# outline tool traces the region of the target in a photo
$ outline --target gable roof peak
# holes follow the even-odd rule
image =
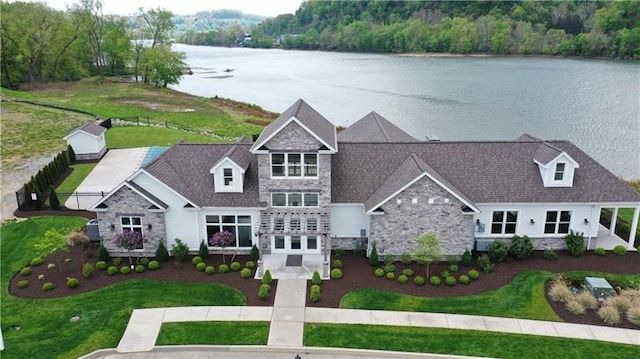
[[[404,143],[409,142],[417,142],[418,140],[411,136],[378,113],[373,111],[354,123],[341,132],[338,136],[339,142],[400,142]]]

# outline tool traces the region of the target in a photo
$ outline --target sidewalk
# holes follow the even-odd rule
[[[305,308],[306,296],[306,279],[286,280],[282,279],[278,281],[274,307],[221,307],[215,306],[144,309],[135,309],[124,334],[117,348],[118,353],[144,352],[152,350],[163,322],[230,321],[271,321],[267,346],[274,348],[303,348],[304,323],[332,323],[382,325],[460,329],[595,340],[636,345],[640,345],[640,330],[544,321],[452,314],[382,311],[326,308]]]

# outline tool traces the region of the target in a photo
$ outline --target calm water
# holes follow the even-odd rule
[[[415,137],[435,136],[442,140],[512,140],[525,132],[544,139],[567,139],[576,144],[617,175],[626,178],[640,178],[640,66],[636,63],[566,59],[493,57],[467,58],[430,58],[389,55],[218,48],[176,45],[177,50],[186,52],[188,64],[196,69],[195,75],[184,77],[176,90],[207,97],[218,96],[255,104],[280,113],[301,97],[336,125],[349,125],[371,111],[376,111]]]

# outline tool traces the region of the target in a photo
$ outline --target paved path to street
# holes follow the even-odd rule
[[[306,281],[298,279],[288,280],[283,279],[278,281],[273,307],[204,306],[148,309],[135,309],[124,334],[117,348],[118,353],[147,352],[153,349],[163,322],[231,321],[271,321],[267,347],[281,349],[304,350],[303,341],[304,323],[330,323],[384,325],[460,329],[595,340],[636,345],[640,345],[640,330],[544,321],[452,314],[387,311],[323,308],[305,308],[306,294]]]

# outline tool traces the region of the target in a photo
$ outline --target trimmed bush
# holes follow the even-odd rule
[[[164,240],[159,240],[159,245],[156,251],[155,256],[157,261],[160,262],[164,262],[168,260],[170,256],[169,255],[168,251],[164,243]]]
[[[320,299],[320,286],[318,285],[312,285],[310,288],[310,300],[313,302],[318,302]]]
[[[525,235],[521,236],[515,235],[512,239],[509,249],[509,251],[514,258],[519,259],[524,259],[528,258],[532,255],[533,251],[533,246],[531,241],[529,237]]]
[[[445,279],[450,276],[452,275],[447,271],[443,271],[441,275],[442,278]]]
[[[395,278],[395,273],[393,272],[387,272],[386,274],[386,278],[390,280],[394,280]]]
[[[614,307],[607,305],[603,305],[597,312],[598,317],[602,320],[609,325],[616,325],[620,323],[621,319],[619,311]]]
[[[220,265],[218,269],[218,272],[222,274],[228,273],[230,269],[229,270],[229,265],[223,263],[223,264]]]
[[[583,234],[574,232],[573,230],[570,230],[570,233],[565,236],[565,242],[567,246],[567,250],[569,254],[575,257],[579,257],[579,256],[583,255],[586,249],[585,247],[585,243]]]
[[[54,289],[55,287],[54,283],[50,282],[47,282],[43,284],[41,288],[42,288],[43,291],[49,291]]]
[[[208,275],[214,274],[215,270],[214,266],[206,266],[205,269],[205,273],[210,274]]]
[[[630,309],[629,309],[626,316],[627,320],[637,326],[640,326],[640,307],[634,307]]]
[[[449,271],[454,272],[458,272],[459,268],[457,264],[452,264],[448,266]]]
[[[145,268],[146,269],[144,265],[140,264],[139,264],[135,266],[135,272],[137,273],[141,273],[145,272]]]
[[[412,269],[408,268],[402,270],[402,274],[408,277],[410,277],[414,275],[414,271]]]
[[[592,252],[596,255],[601,256],[605,256],[606,254],[606,250],[604,248],[600,247],[598,247]]]
[[[422,276],[417,276],[415,277],[414,278],[414,284],[416,284],[418,286],[423,286],[425,283],[425,278]]]
[[[386,264],[384,267],[384,271],[387,273],[391,272],[395,272],[396,268],[397,267],[393,264]]]
[[[203,261],[203,259],[199,256],[194,256],[192,259],[192,263],[194,266],[198,264],[198,263],[202,263]]]
[[[252,261],[257,262],[259,259],[260,258],[259,251],[258,247],[254,244],[251,249],[250,253],[250,257]]]
[[[97,262],[96,263],[96,269],[101,270],[101,271],[106,269],[107,267],[107,265],[105,261],[99,261]]]
[[[175,240],[175,244],[172,245],[172,253],[176,260],[181,263],[185,261],[188,255],[189,251],[189,249],[187,245],[180,240],[181,239],[176,238]]]
[[[440,277],[436,276],[431,276],[430,279],[430,284],[434,286],[439,286],[441,285],[441,281]]]
[[[623,256],[627,254],[627,251],[625,246],[621,245],[618,245],[614,247],[612,251],[613,253],[619,256]]]
[[[495,265],[491,262],[491,260],[487,254],[483,254],[477,258],[477,264],[480,269],[484,272],[487,273],[491,273],[495,269]]]
[[[27,280],[20,280],[17,284],[18,288],[20,289],[24,289],[30,286],[30,282]]]
[[[266,270],[263,275],[263,277],[261,281],[263,285],[264,284],[271,285],[273,280],[271,275],[270,270]]]
[[[585,309],[594,310],[598,308],[598,303],[597,299],[589,292],[587,291],[583,291],[581,292],[575,296],[575,300],[581,304]]]
[[[543,251],[543,258],[548,261],[555,261],[557,258],[557,253],[552,249],[548,248]]]
[[[573,297],[573,294],[569,288],[563,283],[557,281],[552,284],[549,290],[548,294],[550,298],[553,302],[566,302]]]
[[[67,281],[67,286],[70,288],[76,288],[80,285],[80,281],[76,278],[69,278]]]
[[[101,244],[98,251],[98,259],[101,261],[108,261],[110,258],[108,251],[105,246]]]
[[[477,270],[473,270],[473,269],[468,272],[468,277],[472,280],[476,280],[478,279],[480,274],[479,273]]]
[[[343,275],[342,270],[338,268],[335,268],[331,270],[330,275],[331,279],[341,279]]]
[[[250,278],[252,275],[252,270],[247,268],[243,268],[240,272],[240,276],[243,278]]]
[[[578,301],[574,299],[570,299],[570,300],[566,302],[565,307],[568,311],[575,315],[580,315],[585,313],[585,309],[583,305]]]
[[[235,261],[230,264],[230,269],[235,272],[241,270],[242,266],[240,262]]]
[[[207,245],[205,241],[203,240],[201,240],[199,247],[198,256],[203,259],[207,259],[209,256],[209,250]]]
[[[472,261],[472,254],[469,249],[466,249],[461,258],[461,263],[463,266],[467,266],[471,265]]]
[[[20,270],[20,275],[24,276],[28,276],[28,275],[32,274],[32,269],[29,267],[25,267]]]
[[[202,262],[198,263],[197,262],[196,266],[195,266],[198,271],[204,271],[206,267],[206,263]]]
[[[118,268],[115,266],[109,266],[107,270],[108,275],[111,276],[112,276],[118,273]]]
[[[496,240],[488,245],[487,249],[488,249],[487,253],[491,262],[494,263],[499,263],[503,261],[507,258],[509,249],[507,245],[503,241],[499,240]]]
[[[321,283],[321,277],[318,271],[314,271],[312,275],[312,279],[311,281],[312,285],[320,285]]]
[[[403,274],[399,276],[398,276],[397,280],[400,284],[404,284],[408,283],[409,277]]]
[[[380,262],[379,257],[377,253],[376,243],[374,242],[372,245],[371,253],[370,254],[368,258],[368,263],[372,266],[376,267],[380,265]]]
[[[149,262],[148,267],[148,268],[152,270],[156,270],[159,269],[160,266],[158,261],[157,260],[153,260]]]
[[[88,278],[94,275],[95,269],[93,264],[88,262],[89,263],[85,263],[82,268],[82,271],[84,278]]]
[[[374,275],[377,277],[382,277],[386,274],[385,273],[384,269],[380,268],[376,268],[374,272]]]
[[[259,287],[258,296],[261,300],[266,300],[267,297],[269,292],[269,286],[265,284],[263,284]]]
[[[343,262],[339,259],[337,259],[333,261],[333,263],[332,268],[336,268],[341,269],[343,268]]]
[[[112,263],[113,265],[118,266],[119,266],[122,260],[122,258],[120,257],[115,257],[114,259],[113,257]]]
[[[344,249],[336,249],[334,252],[334,256],[337,257],[343,257],[344,255],[344,251],[345,253]]]
[[[458,281],[459,283],[464,285],[469,284],[470,280],[470,278],[466,275],[460,275],[458,279]]]
[[[120,268],[120,273],[124,275],[128,275],[131,271],[130,267],[126,265]]]
[[[255,269],[256,265],[254,261],[247,261],[245,264],[245,268],[248,268],[252,270]]]
[[[143,258],[139,258],[138,263],[142,265],[146,266],[148,265],[150,261],[149,258],[145,257],[141,257]]]
[[[35,257],[37,258],[33,258],[30,263],[31,266],[39,266],[43,264],[43,259],[39,257]]]
[[[445,283],[449,286],[455,286],[457,282],[456,278],[452,276],[450,276],[445,279]]]
[[[401,263],[405,265],[407,265],[411,264],[413,260],[412,261],[412,256],[408,253],[403,253],[400,258]]]

